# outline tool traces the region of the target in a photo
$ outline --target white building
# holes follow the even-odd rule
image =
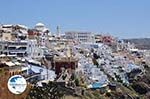
[[[28,42],[26,40],[22,40],[20,41],[0,41],[0,53],[3,54],[10,55],[14,55],[22,57],[27,56],[27,52]]]
[[[35,59],[41,59],[43,57],[44,53],[43,49],[40,47],[38,45],[36,40],[32,40],[28,41],[28,47],[27,51],[28,53],[28,57]]]
[[[94,35],[92,32],[65,32],[65,35],[66,39],[78,40],[76,41],[83,43],[89,42],[93,42],[94,44],[95,40]]]
[[[47,38],[48,40],[48,34],[49,32],[48,27],[47,29],[43,23],[38,23],[35,25],[35,29],[39,32],[38,41],[41,47],[42,45],[44,47],[46,44]]]

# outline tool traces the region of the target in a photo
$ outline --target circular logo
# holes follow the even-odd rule
[[[10,77],[7,84],[8,86],[9,91],[13,93],[14,94],[19,94],[23,93],[26,89],[27,85],[27,83],[25,79],[25,78],[20,75],[15,75],[11,77]]]

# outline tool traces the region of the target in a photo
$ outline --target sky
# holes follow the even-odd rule
[[[97,33],[108,34],[121,38],[144,38],[142,37],[150,38],[150,0],[0,0],[0,23],[3,24],[23,24],[31,28],[32,28],[36,25],[35,24],[40,22],[44,24],[49,28],[52,33],[56,33],[56,26],[60,26],[60,29],[63,34],[66,31],[87,31]]]

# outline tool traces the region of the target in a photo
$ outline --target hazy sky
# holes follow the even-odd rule
[[[52,32],[56,32],[56,26],[59,25],[61,29],[62,32],[67,31],[88,31],[102,33],[100,32],[107,33],[108,33],[121,38],[127,38],[150,37],[150,0],[0,0],[0,23],[5,24],[11,24],[15,23],[24,24],[30,27],[34,27],[36,23],[40,22],[44,23],[47,27],[49,27]]]

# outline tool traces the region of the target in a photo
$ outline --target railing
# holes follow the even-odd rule
[[[42,75],[40,73],[27,77],[24,78],[27,80],[29,80],[33,78],[38,77],[38,81],[40,81],[48,79],[48,75],[51,75],[49,74]]]

